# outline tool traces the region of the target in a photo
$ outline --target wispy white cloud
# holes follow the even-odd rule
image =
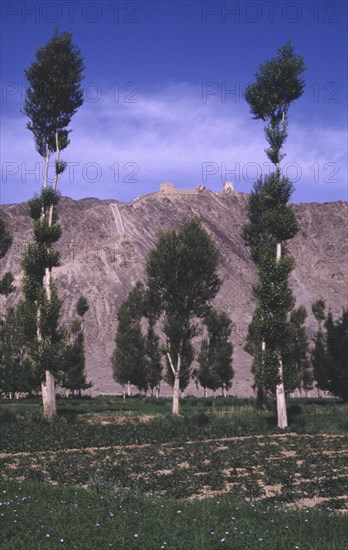
[[[218,97],[209,97],[203,103],[201,87],[181,84],[147,94],[137,94],[138,102],[115,102],[112,92],[103,95],[98,103],[84,103],[72,122],[71,144],[63,155],[70,169],[61,177],[61,192],[74,197],[91,196],[128,200],[142,193],[158,190],[160,181],[172,181],[179,187],[192,187],[202,183],[214,190],[218,190],[225,179],[235,181],[238,190],[248,191],[257,175],[263,170],[267,172],[264,135],[261,122],[252,121],[245,103],[221,102]],[[311,125],[305,118],[299,123],[290,123],[289,138],[286,147],[287,155],[283,163],[298,189],[295,200],[331,200],[344,197],[346,187],[345,140],[344,130]],[[2,202],[25,200],[39,187],[38,176],[30,173],[41,159],[34,151],[32,136],[25,128],[25,118],[18,117],[4,117],[2,129]]]

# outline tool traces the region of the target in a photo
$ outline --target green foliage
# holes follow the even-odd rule
[[[162,371],[161,352],[159,342],[159,337],[155,332],[153,324],[150,321],[146,337],[145,347],[146,361],[146,377],[147,383],[151,390],[159,387],[162,377]]]
[[[29,213],[31,218],[35,221],[39,220],[41,218],[42,214],[47,212],[51,206],[55,207],[58,205],[60,198],[60,193],[49,186],[42,189],[40,195],[34,194],[34,197],[28,201]]]
[[[231,327],[232,323],[228,316],[223,312],[219,312],[212,308],[205,317],[204,321],[208,331],[208,339],[203,339],[200,352],[198,359],[199,363],[199,368],[196,374],[199,382],[203,387],[211,389],[214,391],[219,387],[227,389],[232,385],[231,381],[233,377],[232,360],[233,346],[228,340],[231,333]]]
[[[1,215],[0,218],[0,259],[5,256],[12,243],[12,237],[8,231],[7,231],[5,223]],[[16,289],[12,284],[14,280],[14,278],[11,272],[6,272],[0,280],[0,295],[8,296],[12,292]]]
[[[138,282],[130,292],[127,298],[122,302],[117,314],[118,323],[115,341],[116,346],[112,357],[113,375],[115,380],[119,383],[123,385],[130,383],[136,386],[140,389],[147,389],[146,370],[145,347],[145,339],[141,330],[141,320],[144,308],[144,288],[142,283]]]
[[[50,225],[47,218],[41,218],[43,219],[36,220],[34,224],[33,231],[34,240],[39,244],[44,244],[49,246],[58,241],[61,236],[62,231],[60,226],[58,224]]]
[[[219,256],[218,250],[198,219],[186,220],[180,230],[173,229],[161,234],[158,239],[155,248],[149,253],[146,264],[147,283],[148,287],[147,298],[147,304],[154,316],[164,315],[164,324],[163,329],[166,336],[166,343],[164,351],[167,363],[167,380],[173,384],[174,377],[169,360],[170,356],[174,370],[180,374],[180,388],[184,389],[188,385],[190,365],[193,359],[193,350],[191,341],[196,332],[196,327],[193,322],[193,317],[203,317],[209,311],[208,303],[216,296],[221,284],[217,271]],[[181,364],[179,369],[179,360]]]
[[[76,306],[76,310],[79,317],[83,318],[89,309],[89,305],[87,300],[84,296],[80,296]]]
[[[219,252],[208,234],[203,228],[197,218],[185,222],[180,230],[173,229],[161,234],[158,239],[155,248],[149,253],[146,265],[147,281],[150,294],[158,296],[157,308],[158,312],[176,313],[186,319],[193,315],[201,317],[206,313],[207,302],[216,296],[221,284],[220,280],[216,272],[219,258]]]
[[[76,391],[81,398],[81,391],[92,387],[92,383],[86,381],[85,361],[85,352],[83,326],[83,318],[89,308],[88,300],[81,295],[76,305],[76,312],[80,319],[75,319],[72,323],[70,329],[70,340],[66,342],[63,350],[60,370],[59,375],[61,385],[70,391],[73,397]]]
[[[253,369],[258,397],[261,405],[265,389],[274,393],[277,383],[283,382],[287,391],[294,389],[297,383],[295,370],[296,360],[294,353],[294,327],[289,324],[288,313],[294,305],[294,296],[288,284],[288,279],[295,262],[287,253],[285,243],[296,235],[299,229],[294,210],[288,205],[293,189],[292,183],[286,178],[281,177],[279,163],[285,155],[280,153],[287,136],[287,116],[290,104],[302,95],[304,87],[302,76],[305,69],[302,57],[295,55],[293,45],[289,42],[277,50],[277,57],[260,66],[256,74],[256,81],[247,87],[245,97],[255,118],[266,122],[265,133],[269,147],[266,152],[272,163],[276,165],[276,171],[257,180],[248,201],[248,223],[244,225],[242,234],[257,267],[258,283],[252,288],[257,305],[247,339],[246,350],[254,356]],[[283,380],[279,379],[279,364],[283,366]],[[277,247],[281,247],[281,258],[276,256]]]
[[[321,298],[317,300],[312,304],[312,312],[316,320],[317,320],[319,329],[320,329],[322,321],[326,320],[325,319],[325,310],[326,306],[325,301]]]
[[[61,227],[57,224],[58,215],[55,209],[59,201],[59,194],[49,187],[42,189],[40,196],[35,196],[33,200],[28,203],[31,216],[34,220],[33,233],[33,241],[29,243],[22,259],[22,266],[24,271],[23,286],[23,291],[26,301],[27,317],[31,319],[31,325],[36,328],[30,332],[30,339],[28,339],[28,352],[35,367],[38,377],[42,382],[46,369],[56,374],[60,370],[65,338],[64,330],[59,325],[60,312],[62,304],[58,297],[55,286],[52,281],[48,283],[50,287],[50,298],[46,293],[43,283],[46,271],[51,272],[52,268],[59,265],[60,254],[52,245],[61,237]],[[49,221],[49,212],[53,208],[52,224]]]
[[[300,307],[291,311],[290,318],[290,322],[293,336],[292,336],[294,360],[296,364],[298,376],[298,382],[297,387],[307,390],[311,389],[313,380],[311,369],[309,353],[309,343],[304,324],[307,317],[307,312],[305,306],[300,306]]]
[[[43,277],[45,273],[45,268],[50,268],[59,266],[59,252],[42,243],[31,242],[28,245],[22,261],[22,266],[25,271],[27,276],[31,275]]]
[[[276,244],[293,238],[298,232],[298,223],[294,212],[291,207],[287,204],[291,196],[293,189],[293,184],[286,178],[280,177],[277,173],[273,173],[260,179],[254,184],[253,189],[248,201],[247,211],[249,222],[243,226],[242,234],[245,241],[250,250],[253,259],[257,265],[270,256],[274,258],[275,252]]]
[[[266,138],[270,147],[265,151],[271,162],[278,166],[284,155],[280,153],[282,147],[287,137],[287,115],[290,103],[297,99],[302,95],[304,88],[304,82],[302,76],[305,69],[303,58],[295,54],[290,41],[277,50],[277,57],[272,59],[261,65],[255,75],[256,82],[246,87],[245,98],[255,119],[261,119],[267,123],[265,130]]]
[[[69,143],[68,137],[69,131],[66,129],[77,110],[83,103],[83,91],[81,87],[84,65],[80,50],[73,45],[71,33],[66,32],[60,33],[56,30],[50,41],[36,52],[36,61],[24,72],[28,82],[24,107],[24,112],[30,120],[26,127],[33,132],[37,151],[42,156],[46,156],[48,152],[56,151],[57,144],[60,150],[65,149]],[[59,174],[62,170],[64,165],[57,165],[56,169]]]
[[[67,344],[64,350],[62,360],[61,368],[63,372],[61,380],[62,386],[71,391],[72,397],[76,391],[81,397],[81,391],[90,388],[93,384],[86,382],[85,363],[84,338],[82,330],[77,335],[72,343]]]
[[[65,330],[59,325],[60,312],[62,304],[58,297],[55,285],[51,282],[50,289],[51,298],[49,299],[41,286],[38,282],[36,291],[31,300],[26,293],[26,299],[21,305],[20,313],[22,318],[23,328],[25,335],[25,349],[34,367],[36,376],[40,381],[44,380],[46,370],[56,373],[60,370],[65,341]],[[30,282],[32,278],[26,279]]]
[[[28,355],[28,336],[25,325],[26,315],[24,303],[20,303],[17,307],[8,309],[5,317],[0,323],[0,392],[6,394],[13,394],[16,392],[31,392],[37,389],[39,383],[32,363]]]
[[[3,296],[8,297],[10,293],[14,292],[15,288],[16,287],[12,284],[14,280],[14,277],[11,272],[6,272],[0,280],[0,294],[5,295]]]
[[[1,214],[0,219],[0,259],[3,258],[6,254],[12,243],[12,237],[8,231],[7,231],[5,223]]]
[[[312,351],[312,358],[313,374],[319,388],[323,390],[327,390],[335,395],[341,397],[346,403],[348,400],[348,364],[347,360],[348,354],[348,310],[343,310],[342,316],[334,322],[331,312],[329,312],[326,318],[324,331],[320,327],[315,336],[314,343],[314,347]]]

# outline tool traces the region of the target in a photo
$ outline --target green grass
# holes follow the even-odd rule
[[[99,493],[68,487],[48,487],[42,484],[8,482],[1,485],[0,527],[0,548],[8,550],[52,550],[64,548],[86,550],[96,550],[112,548],[120,550],[155,550],[159,549],[182,550],[211,550],[222,548],[238,550],[263,548],[269,550],[343,550],[347,548],[346,530],[348,518],[330,511],[302,510],[284,510],[276,504],[271,505],[249,504],[224,497],[191,502],[155,499],[125,491]]]
[[[190,399],[182,399],[182,416],[176,419],[170,415],[170,399],[143,399],[98,398],[94,400],[68,400],[62,399],[58,401],[58,419],[49,425],[42,419],[41,406],[37,400],[29,400],[13,402],[3,401],[0,410],[1,439],[0,450],[4,452],[37,451],[43,450],[93,447],[128,444],[183,442],[190,440],[198,440],[256,434],[278,433],[273,411],[260,413],[251,400],[225,399],[208,400]],[[309,401],[289,400],[289,427],[287,431],[308,434],[324,433],[333,434],[348,433],[348,406],[327,400]],[[139,421],[141,415],[154,415],[152,422],[144,423]],[[133,421],[122,425],[115,422],[119,416]],[[100,419],[108,420],[110,424],[101,424]],[[155,410],[156,414],[150,412]]]
[[[2,485],[0,496],[0,549],[34,550],[63,548],[87,550],[109,548],[126,549],[242,549],[275,549],[348,550],[345,535],[347,516],[336,511],[347,507],[348,481],[346,458],[348,444],[347,437],[340,437],[348,432],[348,407],[335,400],[288,400],[289,429],[280,435],[276,425],[274,409],[260,413],[251,399],[205,399],[189,398],[181,400],[181,418],[171,417],[171,399],[122,399],[114,397],[102,397],[94,399],[58,399],[58,417],[52,424],[43,421],[41,404],[38,399],[14,401],[2,400],[0,407],[1,452],[8,454],[1,457]],[[299,503],[302,499],[312,499],[318,510],[281,508]],[[144,415],[154,417],[150,422],[141,422]],[[198,495],[211,498],[187,500]]]

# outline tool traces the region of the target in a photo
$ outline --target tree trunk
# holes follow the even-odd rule
[[[284,387],[283,378],[283,370],[282,361],[280,358],[279,363],[279,375],[281,382],[276,387],[277,414],[278,422],[278,428],[283,429],[287,428],[288,426],[286,403]]]
[[[126,397],[126,392],[124,384],[122,387],[123,388],[122,393],[123,399],[127,398]]]
[[[45,372],[45,378],[46,376],[45,382],[42,382],[41,387],[42,391],[43,407],[43,414],[46,419],[51,420],[56,416],[57,412],[56,405],[55,386],[55,382],[53,374],[47,370]]]
[[[265,410],[265,394],[264,390],[262,386],[258,386],[256,392],[256,405],[259,410]]]
[[[204,387],[204,398],[207,398],[207,387]]]
[[[175,373],[173,391],[173,396],[172,411],[173,415],[179,415],[179,402],[180,382],[179,373],[177,372]]]
[[[167,358],[171,369],[174,376],[173,397],[172,406],[172,411],[173,415],[179,415],[179,404],[180,384],[180,380],[181,360],[181,356],[179,352],[177,359],[177,366],[175,370],[172,359],[170,354],[167,350]]]
[[[157,400],[159,397],[160,390],[160,386],[157,386],[155,389],[155,396]]]
[[[41,384],[43,404],[44,417],[51,420],[56,416],[57,412],[55,390],[55,382],[53,374],[47,370],[45,372],[46,381]],[[51,301],[51,270],[45,267],[44,286],[48,301]],[[48,167],[50,154],[48,150],[47,151],[45,161],[44,189],[47,189],[48,177]],[[58,133],[56,130],[56,161],[59,162],[60,153],[58,139]],[[51,204],[49,211],[49,217],[48,222],[50,227],[52,226],[53,216],[53,207]],[[58,179],[57,164],[56,167],[53,189],[56,190]],[[38,310],[38,316],[40,313]]]
[[[279,361],[278,372],[280,382],[277,384],[276,389],[277,415],[278,424],[278,428],[283,429],[288,427],[287,413],[286,406],[285,394],[283,376],[283,366],[281,357],[279,357]],[[281,258],[281,243],[277,243],[276,255],[277,263]]]
[[[128,380],[127,387],[127,396],[130,397],[131,395],[131,389],[130,385],[131,386],[129,381]]]
[[[45,163],[44,178],[44,182],[43,187],[45,189],[47,188],[48,176],[49,163],[50,155],[48,148],[46,150]]]
[[[226,398],[226,388],[224,384],[222,387],[222,397],[225,398]]]
[[[261,385],[256,387],[256,405],[259,410],[264,410],[265,408],[265,394],[264,389],[262,383]],[[261,343],[261,349],[263,353],[266,349],[266,343],[263,339]]]

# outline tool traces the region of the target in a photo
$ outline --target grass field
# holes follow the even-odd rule
[[[212,549],[216,548],[347,549],[348,467],[348,410],[346,405],[332,400],[288,400],[290,424],[286,433],[277,430],[273,411],[258,413],[252,400],[224,399],[183,399],[181,418],[170,417],[170,401],[166,399],[122,399],[107,397],[78,400],[58,400],[58,419],[50,424],[41,420],[41,403],[35,400],[3,401],[0,406],[1,436],[0,462],[2,475],[0,513],[1,549],[76,548],[80,549],[119,548]]]

